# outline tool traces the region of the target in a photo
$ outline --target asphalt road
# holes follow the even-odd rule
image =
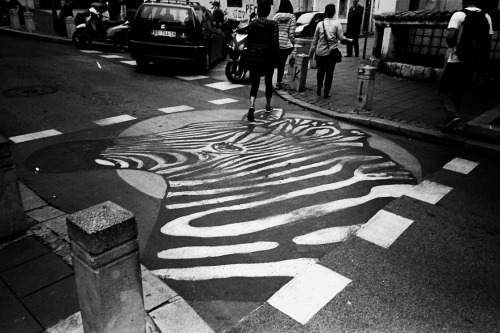
[[[456,296],[459,304],[473,302],[475,321],[479,307],[487,309],[482,327],[490,327],[499,304],[487,297],[455,294],[460,292],[449,286],[444,266],[460,276],[460,269],[448,263],[459,264],[461,253],[453,250],[467,245],[476,250],[467,253],[463,265],[470,274],[458,280],[460,287],[473,283],[477,295],[498,292],[498,265],[487,279],[474,273],[472,266],[482,273],[498,261],[494,257],[482,258],[485,232],[493,254],[498,252],[498,222],[482,223],[489,217],[497,221],[499,212],[493,198],[498,198],[498,163],[485,157],[467,154],[445,147],[372,131],[338,122],[288,104],[275,96],[273,114],[259,113],[255,125],[244,120],[250,86],[237,87],[226,84],[221,63],[201,79],[188,69],[153,66],[146,72],[139,72],[125,53],[107,49],[96,49],[100,53],[85,53],[71,46],[25,40],[0,34],[0,44],[10,46],[0,50],[0,76],[8,79],[0,81],[0,134],[14,141],[12,148],[20,180],[54,206],[70,213],[110,200],[132,211],[138,219],[141,261],[183,296],[217,332],[227,329],[246,317],[234,330],[252,332],[271,330],[278,332],[307,331],[303,326],[288,326],[279,315],[269,310],[267,300],[288,282],[317,262],[369,288],[384,285],[374,294],[379,303],[374,306],[362,295],[356,293],[358,310],[348,312],[358,320],[335,321],[338,328],[368,327],[361,314],[374,319],[383,312],[389,296],[402,285],[419,287],[417,294],[405,287],[401,293],[416,301],[432,296],[435,287],[450,300]],[[422,239],[406,238],[390,249],[397,259],[391,260],[359,241],[317,243],[317,232],[331,228],[350,235],[391,202],[395,206],[392,211],[419,221]],[[416,205],[414,201],[393,200],[409,191],[410,186],[428,179],[445,182],[461,190],[445,203],[446,212]],[[442,167],[457,156],[481,163],[467,183],[442,171]],[[432,308],[419,312],[419,323],[389,318],[399,327],[420,328],[422,318],[445,303],[422,302]],[[398,298],[393,310],[412,317],[404,299]],[[438,248],[426,263],[419,260],[420,251],[429,247]],[[425,270],[429,284],[422,283],[417,271],[427,264],[433,268]],[[454,320],[455,314],[438,312],[434,320]],[[432,239],[425,233],[434,228],[433,235],[446,230],[447,238]],[[58,135],[35,139],[30,134],[43,131]],[[375,188],[386,189],[388,194],[367,198]],[[334,311],[340,304],[336,297],[323,311]],[[463,220],[463,216],[474,216],[482,213],[476,224]],[[377,279],[394,281],[392,292],[387,285],[374,283]],[[432,223],[434,217],[446,214],[446,222]],[[389,261],[387,271],[380,268],[381,257]],[[266,320],[253,320],[252,316],[260,312]],[[382,321],[374,326],[380,331],[387,323]],[[467,232],[471,228],[479,231],[482,237]],[[261,97],[256,104],[262,108],[265,102]],[[365,251],[362,258],[351,254]],[[438,256],[447,252],[451,258]],[[452,225],[459,220],[461,228]]]

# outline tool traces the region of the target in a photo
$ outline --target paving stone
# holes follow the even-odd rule
[[[23,305],[10,291],[4,283],[0,279],[0,332],[5,333],[36,333],[41,332],[42,328],[35,320]]]
[[[60,216],[64,215],[65,213],[53,207],[49,206],[45,206],[45,207],[40,208],[27,212],[26,214],[39,222],[43,222]]]
[[[47,203],[27,187],[23,184],[19,182],[19,185],[23,204],[24,210],[27,211],[45,206],[47,205]]]
[[[0,273],[0,276],[18,297],[24,297],[62,279],[72,274],[73,273],[72,269],[67,266],[63,260],[54,253],[50,252],[42,256],[8,270]]]
[[[50,250],[40,242],[33,237],[27,237],[23,239],[10,244],[0,250],[0,273],[15,266],[24,263],[33,259],[41,256],[50,252]]]
[[[70,275],[70,276],[36,292],[22,299],[23,302],[30,312],[45,328],[49,327],[79,311],[78,299],[74,275]],[[56,306],[46,306],[49,304],[58,305]]]

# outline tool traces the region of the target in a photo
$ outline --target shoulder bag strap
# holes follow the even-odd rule
[[[324,21],[322,22],[324,33],[325,38],[327,45],[328,49],[330,50],[328,38],[324,23]]]

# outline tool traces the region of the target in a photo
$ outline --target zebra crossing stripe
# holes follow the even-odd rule
[[[210,101],[208,102],[210,103],[218,105],[221,105],[231,103],[233,103],[239,101],[234,99],[228,98],[224,98],[226,99],[222,99]]]
[[[389,248],[394,242],[414,221],[384,210],[380,210],[364,225],[360,228],[356,234],[356,236],[380,246],[384,248]]]
[[[205,85],[207,87],[208,87],[224,91],[226,90],[233,89],[237,88],[244,87],[244,85],[236,84],[234,84],[230,82],[225,81],[223,82],[218,82]]]
[[[479,165],[479,163],[459,158],[454,158],[453,160],[446,164],[443,168],[444,169],[452,171],[459,173],[466,174],[470,173],[473,169]]]
[[[176,78],[189,81],[203,79],[209,78],[209,76],[201,75],[196,75],[192,76],[176,76]]]
[[[135,60],[129,60],[127,61],[119,61],[122,63],[133,66],[136,66],[137,64]]]
[[[298,322],[304,325],[334,297],[346,287],[351,281],[351,280],[319,264],[315,264],[289,282],[279,290],[267,301],[269,304]]]
[[[157,110],[166,113],[173,113],[192,110],[195,108],[189,106],[183,105],[179,105],[181,106],[177,106],[162,108]]]
[[[423,181],[423,182],[415,186],[407,193],[405,195],[413,198],[419,200],[432,204],[436,204],[440,200],[453,189],[447,186],[426,180]]]
[[[125,58],[125,57],[118,55],[100,55],[101,57],[110,59]]]
[[[91,53],[93,54],[98,53],[102,53],[101,51],[93,50],[80,50],[81,52],[91,54]]]
[[[94,123],[100,126],[105,126],[117,123],[119,123],[136,119],[135,117],[128,115],[122,115],[120,116],[112,117],[99,120],[93,121]]]
[[[12,142],[17,143],[48,137],[63,134],[57,130],[51,129],[49,130],[48,130],[37,132],[21,135],[12,137],[8,137]]]

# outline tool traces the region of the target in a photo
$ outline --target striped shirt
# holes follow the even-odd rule
[[[288,13],[282,13],[278,12],[273,18],[278,24],[279,30],[279,43],[280,49],[285,49],[293,47],[295,38],[296,20],[295,15]]]

